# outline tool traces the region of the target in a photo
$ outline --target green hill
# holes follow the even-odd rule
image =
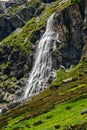
[[[0,91],[1,89],[0,98],[0,102],[2,106],[7,105],[10,101],[8,97],[16,95],[17,89],[13,86],[17,86],[19,91],[20,90],[24,89],[24,84],[27,80],[29,71],[31,70],[33,62],[32,56],[36,48],[37,42],[41,37],[45,29],[47,20],[52,13],[56,12],[54,19],[54,28],[59,34],[61,42],[61,46],[57,46],[57,50],[53,53],[53,57],[56,61],[56,79],[50,83],[49,87],[48,87],[42,92],[31,99],[26,101],[21,102],[16,108],[10,109],[6,112],[0,115],[0,130],[55,130],[59,129],[60,130],[87,130],[87,72],[87,16],[87,1],[85,0],[77,1],[73,0],[73,1],[68,0],[64,3],[60,4],[61,0],[57,0],[57,1],[50,4],[47,4],[37,0],[35,0],[27,4],[33,6],[40,2],[39,7],[37,7],[37,12],[40,11],[42,12],[38,15],[36,15],[26,22],[23,27],[13,32],[7,37],[0,42],[0,69],[1,73],[0,82]],[[4,100],[4,96],[7,91],[8,95]],[[13,11],[12,14],[16,8],[9,9]],[[61,57],[62,61],[59,61]],[[59,66],[62,64],[63,67]]]

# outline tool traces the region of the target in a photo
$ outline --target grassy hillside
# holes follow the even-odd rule
[[[72,69],[60,69],[57,71],[57,75],[55,80],[51,83],[51,85],[42,92],[31,99],[21,103],[18,107],[15,108],[8,111],[0,116],[0,130],[51,130],[58,130],[56,129],[63,130],[87,130],[87,114],[81,114],[82,110],[87,109],[87,58],[86,51],[85,53],[81,58],[80,62],[75,66],[74,65]],[[15,32],[5,39],[0,43],[2,47],[3,48],[8,42],[10,47],[14,47],[15,51],[19,45],[23,51],[27,56],[31,51],[31,46],[33,45],[32,38],[34,35],[34,33],[40,30],[43,30],[49,15],[56,11],[59,12],[63,9],[67,7],[71,4],[69,0],[64,4],[60,6],[59,5],[59,0],[49,7],[46,7],[46,8],[40,16],[40,18],[36,17],[35,17],[30,20],[26,24],[19,33]]]
[[[85,56],[80,62],[74,69],[67,72],[67,78],[70,77],[68,78],[72,77],[72,81],[66,82],[65,84],[63,79],[59,81],[55,80],[49,88],[45,89],[45,91],[34,97],[29,101],[27,101],[19,106],[20,107],[14,108],[14,109],[7,112],[0,117],[0,128],[3,130],[29,130],[27,129],[34,130],[57,130],[55,129],[64,130],[62,129],[68,130],[68,127],[74,128],[74,130],[86,130],[87,126],[86,123],[87,119],[87,115],[85,114],[81,115],[82,110],[87,108],[87,74],[86,69],[87,63],[87,59]]]

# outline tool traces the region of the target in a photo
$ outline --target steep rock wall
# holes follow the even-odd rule
[[[53,55],[53,61],[54,59],[54,62],[56,57],[56,62],[54,63],[56,68],[57,68],[61,65],[65,66],[67,68],[74,64],[77,64],[79,61],[81,57],[83,48],[85,43],[83,33],[83,29],[85,25],[86,19],[87,19],[86,12],[87,8],[86,1],[82,2],[78,3],[79,4],[72,5],[65,9],[59,13],[55,15],[54,24],[54,28],[59,34],[59,36],[61,43],[57,43],[57,48]]]
[[[17,3],[15,3],[15,4],[11,2],[6,2],[5,5],[4,9],[1,5],[2,5],[2,2],[0,2],[0,13],[1,11],[0,18],[0,40],[4,39],[6,37],[10,34],[16,29],[21,27],[25,25],[25,23],[33,17],[38,15],[45,9],[43,8],[39,10],[38,9],[41,4],[41,2],[27,3],[27,2],[26,0],[25,4],[20,2],[19,1],[20,5]],[[5,10],[6,7],[6,12]]]

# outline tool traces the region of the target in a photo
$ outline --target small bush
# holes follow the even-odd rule
[[[66,106],[66,110],[70,110],[71,108],[71,106]]]
[[[42,121],[38,121],[36,122],[32,125],[37,126],[43,123]]]
[[[26,124],[26,127],[30,128],[30,125],[28,124]]]
[[[55,129],[59,129],[60,127],[60,125],[55,125],[54,127]]]
[[[52,116],[48,116],[45,118],[49,119],[53,117]]]

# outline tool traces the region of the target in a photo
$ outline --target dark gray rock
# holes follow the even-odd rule
[[[61,42],[60,46],[57,42],[57,49],[53,55],[53,60],[56,60],[56,65],[54,66],[59,67],[61,65],[65,66],[65,68],[69,68],[72,64],[77,64],[79,61],[81,57],[83,48],[84,46],[84,42],[83,38],[82,31],[84,24],[84,19],[83,17],[85,13],[85,1],[77,5],[78,4],[70,6],[62,11],[58,14],[55,14],[54,23],[54,28],[57,32],[58,30],[59,38],[59,39]]]
[[[7,105],[7,108],[10,109],[11,109],[19,105],[21,103],[19,102],[15,102],[17,101],[13,102],[12,102]]]
[[[14,88],[10,88],[8,87],[7,91],[12,94],[16,93],[15,92],[15,89]]]
[[[21,88],[19,91],[18,89],[15,93],[15,94],[17,97],[21,97],[21,96],[23,92],[23,90]]]
[[[5,112],[9,110],[7,109],[9,108],[5,107],[1,109],[1,113],[5,113]]]
[[[1,18],[0,16],[0,40],[4,39],[4,38],[10,34],[12,32],[16,30],[16,28],[18,28],[22,27],[25,23],[26,22],[31,19],[34,15],[37,15],[41,13],[42,11],[41,9],[39,12],[39,9],[37,14],[36,11],[40,5],[41,4],[40,2],[36,2],[31,6],[29,6],[25,3],[27,3],[27,0],[22,0],[24,1],[20,0],[15,0],[17,1],[13,1],[5,2],[6,13],[4,15],[5,10],[4,8],[0,8],[0,12],[3,14]],[[12,15],[10,11],[9,13],[9,8],[14,8],[15,5],[16,7],[20,5],[20,7],[23,3],[25,5],[23,5],[24,7],[19,9],[18,7],[16,10]],[[0,5],[1,7],[1,3]]]

